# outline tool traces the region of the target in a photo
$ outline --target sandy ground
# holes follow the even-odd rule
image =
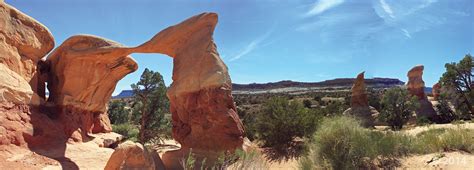
[[[66,144],[62,146],[55,146],[47,150],[36,149],[33,152],[25,148],[11,146],[0,148],[0,169],[103,169],[114,150],[109,148],[101,148],[96,141],[91,141],[86,143],[74,144]],[[474,154],[459,152],[446,152],[444,153],[436,153],[424,155],[413,155],[408,157],[400,158],[401,165],[398,169],[474,169]],[[409,135],[414,135],[432,128],[455,128],[460,127],[474,129],[474,122],[454,125],[450,124],[444,124],[415,127],[403,131]],[[298,161],[294,159],[281,162],[267,162],[268,169],[285,170],[298,169]],[[179,149],[179,144],[172,140],[166,140],[164,145],[154,148],[161,155],[168,150]]]
[[[0,157],[0,169],[43,169],[47,170],[66,169],[103,169],[110,156],[114,150],[109,148],[100,148],[95,142],[86,142],[88,143],[74,144],[66,144],[65,150],[60,147],[56,147],[51,149],[45,150],[38,149],[33,152],[26,149],[13,146],[11,146],[9,152],[15,154],[2,154]]]
[[[399,169],[442,169],[457,170],[461,170],[474,169],[474,155],[472,154],[460,152],[446,152],[442,153],[436,153],[424,155],[416,155],[400,159],[402,165]]]

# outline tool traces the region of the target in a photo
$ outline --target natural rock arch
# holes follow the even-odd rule
[[[138,65],[129,54],[136,53],[158,53],[165,54],[173,58],[173,82],[167,93],[171,103],[173,136],[182,146],[182,150],[171,153],[181,155],[189,152],[192,148],[193,152],[202,152],[215,153],[234,150],[242,147],[244,140],[243,126],[236,112],[236,108],[231,94],[232,86],[227,67],[219,56],[212,36],[217,22],[217,13],[204,13],[190,18],[174,26],[169,27],[155,35],[152,39],[137,47],[126,47],[110,40],[90,35],[76,35],[66,40],[45,59],[43,57],[54,47],[54,40],[47,28],[28,16],[0,1],[0,20],[5,21],[6,25],[0,25],[0,54],[4,54],[4,60],[0,60],[0,69],[9,73],[7,79],[16,82],[0,82],[11,91],[0,91],[0,106],[10,107],[9,102],[15,101],[19,109],[11,111],[24,110],[20,120],[25,121],[21,126],[8,128],[13,129],[12,136],[6,136],[5,140],[0,137],[0,144],[35,145],[70,139],[77,142],[88,140],[90,133],[110,132],[111,128],[106,111],[106,106],[118,81],[128,74],[135,71]],[[8,120],[8,122],[0,124],[0,128],[18,122]],[[40,108],[30,115],[29,106]],[[49,96],[46,100],[45,94],[46,82],[49,90]],[[16,35],[23,35],[19,42]],[[0,122],[6,119],[0,116]]]

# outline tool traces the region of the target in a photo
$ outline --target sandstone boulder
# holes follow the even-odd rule
[[[417,111],[417,117],[422,117],[422,116],[432,120],[433,121],[435,121],[436,117],[436,113],[431,103],[431,102],[428,101],[427,97],[424,92],[425,86],[425,84],[422,78],[423,74],[424,66],[422,65],[418,65],[409,70],[407,74],[408,77],[407,88],[410,94],[417,97],[418,98],[420,103],[420,107]]]
[[[38,61],[46,55],[54,46],[54,40],[51,34],[47,28],[32,18],[3,2],[0,2],[0,64],[14,72],[18,75],[15,82],[21,81],[17,79],[23,78],[22,82],[26,82],[30,85],[29,89],[36,93],[37,87],[37,81],[36,68]],[[31,99],[27,99],[22,102],[29,102]],[[29,94],[30,98],[37,96]],[[18,98],[24,98],[27,96],[22,96]],[[6,73],[10,75],[12,73]],[[36,102],[37,98],[34,99]]]
[[[117,83],[121,79],[126,75],[136,70],[137,66],[136,62],[128,55],[131,52],[126,48],[115,42],[101,38],[89,35],[78,35],[70,38],[65,41],[51,53],[45,62],[49,65],[49,72],[47,78],[49,94],[48,103],[54,104],[54,111],[61,121],[64,129],[67,136],[71,136],[74,141],[81,141],[85,137],[87,133],[110,132],[111,130],[110,122],[106,114],[106,106]]]
[[[112,170],[133,169],[152,170],[159,169],[163,169],[163,167],[156,167],[153,156],[143,145],[129,141],[128,141],[119,145],[112,154],[107,163],[104,169],[107,170]]]

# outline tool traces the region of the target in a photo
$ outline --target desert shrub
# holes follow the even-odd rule
[[[349,106],[345,104],[341,101],[332,101],[332,100],[327,103],[327,105],[322,110],[323,113],[324,111],[324,115],[329,116],[337,116],[342,115],[342,114]]]
[[[411,97],[406,89],[397,87],[387,90],[383,96],[382,101],[382,110],[379,119],[384,122],[388,123],[389,126],[394,130],[400,130],[403,126],[408,121],[411,114],[419,107],[419,103],[415,96]]]
[[[124,101],[120,100],[115,100],[108,103],[108,113],[110,121],[113,124],[121,124],[125,123],[129,121],[129,113],[126,108],[125,109],[126,104]]]
[[[416,122],[417,125],[422,126],[434,123],[427,117],[425,116],[419,116],[421,117],[417,117]]]
[[[302,101],[304,102],[303,103],[304,107],[309,108],[311,108],[312,104],[312,102],[310,100],[306,99]]]
[[[450,105],[447,99],[444,94],[440,95],[438,100],[439,104],[435,106],[438,113],[437,123],[448,123],[453,121],[459,119],[459,116],[452,110]]]
[[[418,153],[422,154],[438,152],[443,151],[448,151],[459,150],[469,152],[474,152],[474,131],[472,130],[458,127],[454,129],[430,129],[426,131],[419,133],[416,137],[416,142],[412,145],[414,145],[412,153]]]
[[[139,131],[138,127],[137,127],[133,125],[128,123],[123,123],[125,124],[112,124],[113,133],[114,132],[123,135],[125,139],[127,139],[136,142],[138,141],[138,135]]]
[[[449,129],[444,133],[440,136],[440,142],[443,150],[446,151],[459,150],[472,153],[473,151],[474,153],[474,131],[469,129],[466,129],[459,128],[455,129]]]
[[[317,96],[314,96],[313,100],[317,101],[315,102],[321,103],[321,100],[323,98],[319,95],[315,95]]]
[[[361,127],[357,121],[353,119],[345,117],[336,117],[332,119],[326,119],[322,124],[320,128],[316,133],[314,143],[312,146],[314,152],[312,156],[314,157],[315,163],[325,166],[329,166],[335,169],[354,169],[360,167],[363,163],[361,162],[363,157],[374,157],[372,146],[368,143],[370,142],[369,132]]]
[[[315,113],[310,109],[305,108],[300,102],[290,101],[288,99],[280,97],[273,97],[264,103],[263,106],[262,112],[257,115],[256,124],[256,129],[258,133],[258,139],[263,142],[263,147],[269,147],[277,153],[282,154],[282,157],[289,152],[289,148],[294,146],[299,143],[295,139],[310,139],[310,138],[314,132],[319,121],[319,115]]]
[[[257,133],[256,124],[256,116],[254,115],[248,114],[244,114],[246,115],[242,118],[242,122],[244,126],[246,136],[249,140],[253,141],[256,137]]]
[[[231,165],[227,167],[227,169],[232,170],[236,170],[251,169],[255,170],[260,169],[269,169],[265,159],[261,153],[255,150],[251,150],[246,152],[242,150],[239,149],[235,151],[235,152],[231,158],[234,157],[237,161]]]
[[[307,168],[311,162],[316,165],[322,166],[319,168],[346,169],[352,169],[372,167],[374,160],[378,160],[380,162],[396,157],[408,154],[412,149],[411,144],[413,139],[408,136],[402,135],[398,133],[385,133],[369,130],[361,127],[358,121],[352,118],[346,117],[336,117],[325,119],[315,134],[314,138],[314,142],[311,146],[312,150],[310,157],[305,160],[300,161],[300,168]]]
[[[374,89],[370,88],[366,91],[368,91],[367,95],[368,97],[368,101],[369,105],[373,107],[377,110],[381,110],[381,105],[382,107],[381,101],[382,97],[382,93],[379,93],[381,92]]]

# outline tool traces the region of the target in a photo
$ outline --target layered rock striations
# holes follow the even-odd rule
[[[52,104],[57,115],[56,115],[61,121],[66,134],[76,141],[81,141],[88,133],[111,132],[110,122],[106,114],[106,106],[113,92],[118,81],[128,74],[135,71],[138,67],[135,61],[127,54],[131,53],[123,46],[115,42],[98,37],[87,35],[78,35],[70,38],[65,41],[50,54],[45,62],[49,65],[49,72],[47,77],[48,87],[50,94],[47,102]]]
[[[375,120],[379,113],[376,109],[370,106],[369,106],[366,88],[364,74],[366,72],[361,72],[363,73],[358,74],[356,79],[351,89],[352,94],[351,95],[351,108],[347,109],[343,114],[348,115],[352,115],[360,119],[363,126],[367,127],[371,127],[375,125]]]
[[[2,85],[16,83],[15,86],[24,88],[21,92],[25,90],[25,80],[30,86],[30,91],[36,92],[38,79],[36,74],[37,64],[47,53],[51,51],[54,46],[54,40],[51,34],[47,28],[32,18],[3,2],[0,2],[0,65],[2,65],[4,71],[6,67],[18,75],[15,81],[2,83]],[[29,98],[20,102],[23,103],[30,103],[31,98],[35,98],[31,102],[39,103],[39,99],[32,93]],[[3,93],[11,93],[11,91],[0,91],[0,96],[7,96]],[[11,73],[6,73],[11,76]],[[17,80],[21,78],[24,80]],[[7,81],[5,78],[3,81]]]
[[[417,108],[417,117],[425,117],[432,120],[436,119],[436,113],[432,106],[431,102],[428,101],[427,97],[424,92],[425,86],[425,84],[422,78],[423,74],[424,66],[422,65],[418,65],[411,68],[407,74],[408,79],[409,79],[406,86],[410,94],[417,97],[420,103],[420,106],[418,110]]]
[[[181,149],[167,153],[170,162],[163,162],[173,168],[185,154],[192,152],[209,159],[209,155],[216,157],[223,152],[232,152],[238,148],[244,148],[244,131],[243,126],[236,112],[236,108],[231,93],[232,85],[227,67],[219,56],[213,38],[213,34],[217,21],[217,13],[204,13],[190,18],[157,34],[149,41],[137,47],[126,47],[110,40],[90,35],[77,35],[69,38],[65,41],[44,59],[54,45],[54,39],[46,27],[1,1],[0,6],[0,54],[0,114],[0,145],[14,144],[21,146],[52,143],[56,141],[63,142],[67,139],[78,142],[89,139],[92,133],[111,132],[111,127],[106,111],[107,104],[118,81],[137,69],[137,64],[129,55],[133,53],[158,53],[165,54],[173,58],[173,82],[167,93],[170,100],[170,110],[172,114],[173,138],[181,144]],[[137,147],[118,148],[117,152],[134,152]],[[124,167],[132,167],[133,160],[120,160],[118,162],[130,162]],[[150,168],[151,164],[145,163],[143,168]],[[50,93],[46,97],[46,87]]]
[[[45,131],[35,128],[34,123],[41,122],[43,127],[49,126],[51,122],[46,120],[44,121],[37,121],[47,116],[34,114],[31,110],[31,105],[38,105],[41,101],[37,94],[38,75],[37,74],[37,64],[54,46],[54,40],[47,28],[35,20],[12,7],[0,0],[0,145],[6,146],[11,144],[19,146],[28,146],[27,141],[35,136],[49,136],[46,134],[57,132],[53,129]]]

